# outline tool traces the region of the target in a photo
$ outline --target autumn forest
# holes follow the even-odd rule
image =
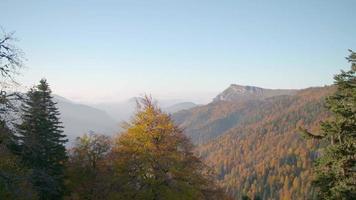
[[[241,1],[214,4],[206,2],[148,2],[144,1],[92,2],[70,1],[66,3],[24,3],[13,8],[11,2],[4,3],[10,10],[0,8],[0,22],[19,31],[11,33],[0,25],[0,200],[356,200],[356,51],[345,48],[345,44],[352,46],[354,25],[350,24],[354,2],[345,0],[344,5],[322,1],[299,3],[253,3]]]

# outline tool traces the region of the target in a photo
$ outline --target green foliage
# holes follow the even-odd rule
[[[322,156],[316,160],[315,173],[316,173],[314,183],[319,189],[318,195],[320,199],[356,199],[356,112],[356,78],[355,74],[356,70],[356,53],[351,51],[351,55],[347,58],[351,64],[351,70],[347,71],[342,71],[341,74],[335,76],[335,83],[337,90],[334,95],[330,96],[327,100],[327,108],[333,113],[333,120],[326,121],[321,124],[322,133],[320,135],[321,139],[327,144],[322,152]]]
[[[246,195],[242,195],[241,200],[252,200]]]
[[[30,180],[38,194],[40,199],[61,199],[64,193],[63,182],[64,164],[67,158],[64,144],[67,140],[63,134],[61,123],[59,120],[59,112],[56,107],[56,103],[52,100],[51,91],[46,81],[47,80],[41,80],[39,85],[35,88],[31,89],[27,94],[27,98],[22,106],[21,124],[18,125],[18,129],[20,142],[20,154],[23,162],[31,171]]]

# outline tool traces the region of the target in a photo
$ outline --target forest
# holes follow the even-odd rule
[[[63,133],[63,127],[59,117],[59,112],[53,99],[52,92],[46,79],[42,79],[37,86],[30,89],[26,94],[12,93],[2,89],[1,104],[0,161],[0,199],[149,199],[224,199],[228,196],[216,185],[210,171],[202,161],[193,153],[193,146],[190,141],[183,133],[182,129],[175,125],[169,115],[161,111],[153,101],[151,97],[146,96],[138,102],[138,109],[131,121],[126,123],[124,131],[119,135],[113,138],[94,133],[86,134],[76,139],[76,145],[68,150],[65,145],[68,140]],[[1,75],[3,84],[14,84],[14,77],[22,65],[21,51],[13,46],[13,34],[5,34],[0,41]],[[14,115],[20,115],[18,120],[10,120]]]
[[[67,199],[137,199],[158,200],[205,199],[209,200],[240,199],[356,199],[356,187],[356,53],[350,50],[350,54],[347,58],[352,68],[335,76],[335,83],[331,86],[304,89],[289,95],[278,95],[261,99],[253,99],[237,102],[216,102],[171,115],[161,110],[152,97],[147,95],[137,101],[137,110],[129,121],[123,124],[123,131],[112,137],[99,133],[88,133],[76,138],[74,146],[66,147],[68,140],[64,133],[59,111],[48,80],[42,79],[25,93],[13,92],[12,87],[17,84],[16,77],[21,71],[24,59],[21,50],[16,45],[13,34],[3,34],[0,40],[0,70],[1,74],[0,119],[0,199]]]

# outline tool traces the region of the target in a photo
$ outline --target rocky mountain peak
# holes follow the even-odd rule
[[[297,90],[274,89],[267,89],[254,86],[246,86],[234,84],[231,84],[228,88],[218,95],[213,99],[213,102],[224,101],[241,101],[257,99],[262,99],[275,96],[286,95],[294,95]]]

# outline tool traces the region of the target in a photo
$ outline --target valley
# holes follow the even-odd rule
[[[278,90],[264,89],[251,86],[238,86],[233,84],[217,96],[210,104],[198,106],[192,103],[179,103],[163,108],[164,111],[175,110],[171,114],[174,120],[183,130],[196,146],[196,151],[215,172],[219,183],[230,194],[238,200],[244,195],[252,196],[256,195],[264,199],[304,199],[311,198],[313,194],[311,183],[311,171],[312,163],[317,155],[315,147],[317,143],[304,140],[299,132],[298,127],[305,127],[314,131],[318,131],[320,121],[327,119],[329,115],[324,106],[325,98],[334,92],[334,88],[329,86],[310,88],[298,90]],[[131,100],[111,107],[107,105],[106,110],[77,104],[57,98],[59,102],[59,108],[62,114],[65,131],[71,140],[83,133],[92,131],[112,136],[121,131],[118,120],[111,116],[121,112],[121,119],[128,120],[135,110],[135,100]],[[86,130],[78,128],[76,127],[86,127]],[[93,118],[82,118],[89,115]]]

